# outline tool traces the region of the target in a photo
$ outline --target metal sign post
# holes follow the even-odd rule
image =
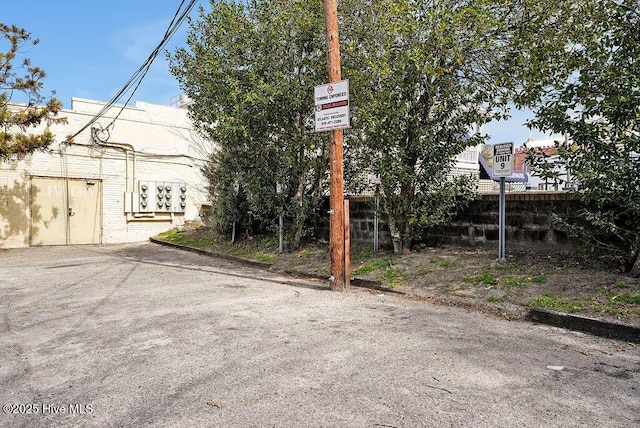
[[[500,177],[500,186],[499,209],[499,240],[498,259],[505,259],[505,237],[506,233],[505,226],[505,222],[506,212],[505,207],[506,203],[505,186],[505,177]]]
[[[280,201],[279,214],[279,247],[278,252],[283,254],[284,250],[284,246],[283,231],[284,227],[283,210],[282,204]],[[276,192],[279,199],[282,192],[282,186],[280,183],[276,183]]]
[[[513,142],[495,144],[493,147],[494,154],[493,159],[493,177],[500,177],[499,215],[499,242],[498,255],[499,259],[505,259],[506,223],[506,206],[505,183],[505,177],[513,175],[513,156],[514,146]]]
[[[233,186],[235,194],[235,199],[234,201],[237,205],[237,200],[240,187],[239,181],[235,180],[234,181]],[[236,239],[236,221],[235,217],[237,217],[237,213],[234,217],[232,228],[232,243],[235,243]]]

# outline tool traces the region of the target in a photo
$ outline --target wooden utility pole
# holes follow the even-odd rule
[[[330,130],[329,139],[330,171],[330,244],[332,280],[330,286],[333,291],[348,291],[348,284],[346,280],[345,263],[345,226],[343,202],[344,198],[343,183],[343,129]],[[341,81],[341,74],[337,9],[337,0],[324,0],[325,22],[326,28],[327,62],[329,83]]]

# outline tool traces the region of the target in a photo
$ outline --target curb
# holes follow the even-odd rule
[[[636,343],[640,343],[640,328],[632,326],[604,321],[596,319],[541,309],[531,309],[524,318],[531,322],[550,325],[602,337]],[[286,270],[282,271],[273,269],[273,264],[253,261],[234,256],[207,251],[192,247],[160,240],[152,237],[148,239],[154,243],[196,253],[207,256],[227,260],[250,267],[278,272],[295,277],[315,280],[328,281],[325,276],[298,271]],[[403,295],[409,295],[405,292],[386,288],[378,281],[353,278],[350,283],[355,287],[370,289],[382,292]]]
[[[306,279],[319,280],[328,282],[328,277],[321,275],[308,273],[300,271],[290,270],[280,270],[274,269],[272,264],[248,260],[243,258],[208,251],[180,244],[177,244],[151,237],[149,241],[153,243],[192,252],[214,258],[219,258],[237,263],[249,267],[278,272],[295,277]],[[381,282],[372,280],[367,280],[356,278],[352,278],[349,283],[355,287],[370,289],[393,294],[406,295],[407,293],[397,290],[390,289],[383,286]]]
[[[565,313],[552,311],[541,309],[531,309],[525,318],[529,321],[533,322],[546,324],[571,330],[579,331],[606,338],[622,340],[635,343],[640,343],[640,328],[628,325],[614,323],[591,318],[573,315]]]
[[[262,262],[252,261],[238,257],[229,255],[211,252],[196,248],[180,244],[177,244],[161,240],[152,237],[148,239],[150,242],[162,245],[196,253],[207,256],[231,261],[250,267],[254,267],[262,269],[267,269],[272,268],[270,264]]]

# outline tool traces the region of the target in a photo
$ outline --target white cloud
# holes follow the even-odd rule
[[[125,59],[135,63],[142,64],[162,39],[167,29],[169,22],[163,19],[138,25],[138,26],[121,29],[113,36],[113,43],[122,54]]]

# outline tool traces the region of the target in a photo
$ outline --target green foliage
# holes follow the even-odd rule
[[[453,0],[343,0],[339,2],[343,78],[350,80],[352,129],[345,133],[344,153],[346,189],[354,191],[362,190],[367,172],[380,176],[381,207],[391,229],[396,253],[407,249],[424,228],[442,224],[468,203],[475,193],[475,177],[451,174],[456,155],[484,140],[472,129],[487,120],[486,109],[499,118],[508,98],[508,87],[503,84],[506,31],[504,16],[509,9],[497,1]],[[244,231],[272,229],[280,211],[284,214],[291,244],[296,247],[305,236],[311,235],[320,216],[320,199],[326,195],[328,162],[326,135],[313,133],[313,87],[326,82],[323,2],[254,0],[250,2],[212,0],[210,13],[201,9],[199,20],[192,22],[187,49],[179,49],[170,57],[171,69],[185,94],[191,97],[190,114],[198,131],[219,146],[205,169],[214,205],[214,225],[227,232],[235,220]],[[237,194],[232,190],[234,181],[241,185]],[[276,194],[276,183],[282,184],[283,192]]]
[[[228,232],[234,219],[243,231],[274,230],[280,212],[284,214],[291,246],[297,246],[304,237],[312,234],[318,218],[321,199],[325,191],[328,160],[325,135],[312,133],[313,97],[309,96],[313,87],[325,81],[323,24],[322,3],[297,0],[274,2],[257,0],[252,2],[226,1],[211,1],[211,12],[200,11],[200,20],[192,22],[188,38],[189,49],[178,49],[170,58],[172,72],[177,78],[184,93],[194,100],[188,110],[198,131],[217,144],[217,149],[204,170],[215,206],[214,223],[219,230]],[[239,183],[239,192],[235,192],[234,183]],[[281,185],[282,193],[277,193],[277,184]]]
[[[621,281],[617,281],[614,283],[614,287],[617,288],[625,288],[626,286],[627,285],[623,282]]]
[[[510,272],[509,273],[515,272],[513,271],[516,270],[516,266],[514,264],[508,263],[510,264],[500,264],[494,267],[497,270]]]
[[[446,268],[451,266],[451,262],[448,260],[441,260],[437,262],[438,266]]]
[[[388,268],[383,274],[378,275],[378,279],[389,286],[387,287],[393,288],[399,285],[406,283],[406,275],[402,272],[396,269],[392,268]]]
[[[498,284],[498,278],[487,269],[483,269],[481,273],[470,277],[464,278],[464,281],[476,285],[483,284],[491,286]]]
[[[539,275],[533,275],[535,276],[531,277],[531,281],[535,283],[546,283],[547,279],[546,275],[542,274],[537,274]]]
[[[25,30],[14,25],[10,26],[0,23],[0,40],[4,39],[9,45],[7,52],[0,51],[0,162],[13,159],[18,159],[39,150],[45,150],[55,139],[47,127],[43,132],[34,134],[26,132],[44,122],[48,125],[52,123],[66,123],[65,119],[56,117],[62,107],[61,102],[52,97],[47,100],[41,94],[45,73],[41,68],[32,66],[29,58],[24,58],[20,61],[21,48],[25,45],[36,45],[38,40],[32,40],[30,34]],[[11,104],[12,98],[17,96],[20,101],[26,104]]]
[[[474,196],[475,177],[451,177],[454,158],[466,148],[480,144],[484,138],[473,133],[472,126],[486,120],[483,108],[498,112],[504,105],[505,88],[500,86],[502,33],[501,11],[493,7],[492,2],[456,0],[434,1],[393,0],[369,1],[341,1],[344,26],[342,51],[353,94],[353,129],[350,133],[352,163],[372,170],[381,180],[382,207],[390,227],[396,253],[409,249],[411,240],[419,235],[422,228],[443,224]]]
[[[158,234],[159,239],[175,244],[184,245],[201,249],[207,248],[215,243],[215,238],[210,235],[200,235],[195,237],[191,234],[185,231],[182,231],[174,228]]]
[[[351,262],[355,262],[373,257],[374,253],[371,249],[362,249],[354,251],[352,248],[351,257]]]
[[[532,299],[531,304],[532,307],[546,308],[547,309],[564,312],[576,312],[582,310],[583,305],[578,299],[568,300],[562,296],[551,293],[545,293],[543,296]]]
[[[521,23],[512,59],[519,64],[517,76],[523,84],[517,103],[535,108],[536,117],[529,126],[569,136],[569,143],[558,141],[554,158],[540,153],[530,152],[530,162],[540,175],[552,176],[559,168],[567,170],[578,187],[577,194],[584,208],[578,212],[581,223],[568,223],[566,218],[562,218],[572,234],[581,238],[595,249],[603,249],[619,263],[624,271],[631,271],[640,253],[640,87],[640,7],[637,0],[554,2],[540,0],[526,3],[522,10]]]
[[[618,294],[608,299],[611,303],[623,305],[626,304],[636,305],[640,305],[640,294],[631,295],[629,294]]]
[[[360,266],[355,270],[351,272],[351,276],[363,275],[374,271],[379,269],[386,268],[391,266],[391,261],[384,259],[386,260],[378,260],[367,263]]]
[[[517,290],[521,290],[529,287],[526,280],[531,278],[525,278],[521,276],[514,275],[510,275],[500,280],[500,287],[506,290],[516,289]]]

